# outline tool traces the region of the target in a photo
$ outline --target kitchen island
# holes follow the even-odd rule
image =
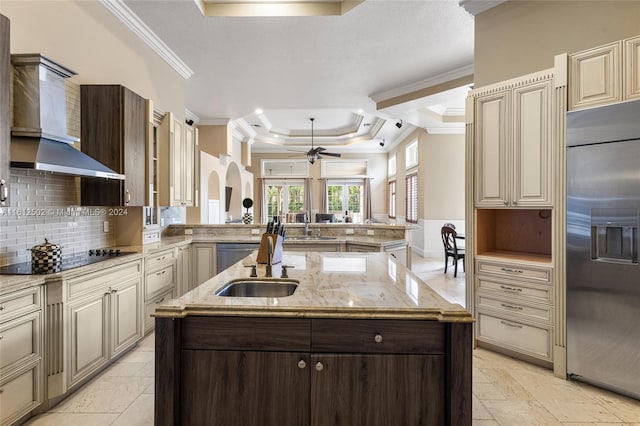
[[[214,294],[232,280],[248,276],[254,259],[250,256],[181,297],[166,303],[156,310],[156,356],[155,421],[157,425],[220,425],[243,424],[278,425],[410,425],[471,424],[471,386],[472,316],[460,306],[449,303],[393,258],[384,253],[308,253],[285,253],[283,263],[273,267],[273,277],[281,277],[281,264],[294,266],[288,269],[289,278],[299,282],[294,294],[284,297],[224,297]],[[265,266],[258,265],[258,277],[265,277]]]

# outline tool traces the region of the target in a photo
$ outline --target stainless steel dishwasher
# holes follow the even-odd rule
[[[241,260],[259,248],[259,243],[218,243],[216,252],[217,256],[217,273],[220,273],[232,265]]]

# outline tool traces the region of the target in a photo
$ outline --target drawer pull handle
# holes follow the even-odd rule
[[[521,292],[522,292],[522,289],[520,288],[515,288],[503,285],[500,285],[500,288],[508,291]]]
[[[163,302],[164,301],[166,296],[164,296],[159,300],[154,303],[157,305]]]
[[[304,360],[300,360],[297,365],[298,365],[298,368],[303,369],[307,368],[306,367],[306,362]]]
[[[382,343],[383,341],[383,336],[381,334],[377,334],[376,336],[375,334],[374,341],[377,343]]]
[[[112,289],[110,286],[107,291],[103,294],[106,296],[110,295],[112,293]]]
[[[315,364],[315,369],[318,371],[322,371],[324,368],[323,364],[321,362],[317,362],[316,366]]]
[[[502,303],[501,306],[508,309],[513,309],[522,311],[523,309],[523,307],[519,306],[515,306]]]
[[[504,325],[511,327],[516,328],[522,329],[522,325],[516,324],[511,323],[503,320],[499,321]]]
[[[117,289],[112,289],[111,292],[111,294],[117,293]]]
[[[166,273],[166,270],[164,270],[155,274],[158,276],[162,275]]]
[[[509,268],[501,268],[502,271],[510,273],[515,273],[522,274],[523,272],[524,271],[520,270]]]

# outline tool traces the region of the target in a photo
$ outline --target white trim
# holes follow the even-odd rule
[[[403,86],[379,92],[369,95],[372,100],[377,103],[400,96],[415,92],[427,88],[473,74],[474,70],[473,63],[459,68],[451,70],[441,74],[434,76]]]
[[[193,120],[196,125],[199,124],[200,120],[200,118],[195,114],[189,110],[187,109],[185,109],[185,120]]]
[[[433,127],[429,126],[424,129],[430,134],[465,134],[465,127],[464,123],[459,123],[461,124],[457,126],[445,127]]]
[[[505,2],[507,0],[458,0],[459,6],[463,7],[467,12],[475,16],[483,12],[499,5]]]
[[[181,60],[176,53],[169,48],[122,0],[100,0],[101,4],[106,8],[152,49],[157,54],[166,62],[181,76],[186,80],[190,78],[194,73],[192,69]]]

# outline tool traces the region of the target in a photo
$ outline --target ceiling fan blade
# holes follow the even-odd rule
[[[314,149],[316,152],[325,151],[326,149],[322,147],[318,147]]]
[[[341,157],[341,155],[340,153],[322,152],[317,153],[320,155],[323,155],[335,157]]]

